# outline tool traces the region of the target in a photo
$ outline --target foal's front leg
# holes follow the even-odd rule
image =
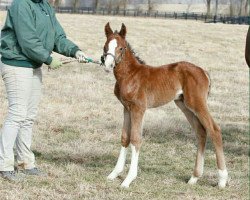
[[[110,180],[112,180],[116,178],[124,169],[125,164],[126,160],[127,148],[130,142],[130,134],[131,124],[130,113],[126,110],[128,109],[124,108],[124,121],[123,125],[121,141],[122,145],[120,152],[120,154],[118,158],[118,160],[114,169],[109,175],[107,178]]]
[[[125,180],[122,182],[121,187],[123,187],[128,188],[131,182],[137,177],[138,167],[139,150],[141,145],[142,139],[142,133],[141,135],[142,130],[142,126],[144,113],[145,111],[137,108],[133,108],[132,110],[131,108],[131,133],[130,140],[132,153],[131,162],[130,168],[127,176]]]

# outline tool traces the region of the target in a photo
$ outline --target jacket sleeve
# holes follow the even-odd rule
[[[249,68],[250,68],[250,25],[249,27],[246,39],[245,54],[245,58]]]
[[[37,63],[43,63],[50,64],[52,60],[50,53],[47,49],[45,49],[42,42],[39,38],[36,33],[35,24],[35,20],[32,14],[32,12],[29,6],[26,2],[27,1],[20,1],[19,3],[15,3],[13,6],[11,14],[14,27],[18,43],[20,46],[23,54],[28,58],[33,61]]]
[[[55,45],[53,50],[58,53],[70,57],[74,57],[76,52],[79,50],[80,50],[78,46],[68,39],[67,38],[65,33],[62,27],[56,18],[55,14],[53,11],[53,15],[55,30]]]

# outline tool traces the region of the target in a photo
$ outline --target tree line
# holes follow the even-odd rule
[[[228,14],[231,16],[245,16],[249,15],[249,0],[49,0],[51,4],[55,6],[55,7],[59,7],[63,5],[63,2],[67,1],[70,6],[71,6],[75,9],[79,8],[82,4],[87,4],[95,10],[97,10],[101,8],[103,8],[110,11],[115,10],[126,10],[128,7],[128,5],[133,5],[135,9],[139,9],[139,5],[142,4],[146,5],[145,7],[149,13],[156,9],[156,5],[158,5],[162,3],[185,3],[186,1],[187,8],[187,12],[191,6],[197,3],[205,3],[206,7],[206,11],[207,15],[211,15],[212,14],[216,15],[220,14],[219,11],[219,6],[221,5],[228,6]],[[212,6],[216,7],[215,8],[212,13]]]

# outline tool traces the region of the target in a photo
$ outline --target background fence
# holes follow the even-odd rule
[[[215,23],[219,22],[231,24],[249,24],[250,26],[250,17],[248,16],[233,16],[217,15],[219,16],[212,15],[208,15],[201,13],[188,13],[182,12],[184,13],[172,12],[167,12],[151,11],[151,12],[139,10],[132,10],[134,9],[126,10],[112,10],[104,9],[94,10],[93,8],[89,7],[84,7],[75,9],[72,7],[58,7],[54,9],[60,13],[73,13],[88,14],[109,15],[127,16],[140,17],[145,17],[162,18],[183,19],[201,20],[205,22],[211,22]]]
[[[189,13],[181,12],[183,13],[177,12],[166,12],[152,11],[150,12],[141,10],[129,9],[126,10],[116,9],[113,10],[104,8],[96,10],[94,8],[90,7],[82,7],[78,8],[70,7],[55,7],[55,11],[59,13],[70,13],[85,14],[106,15],[128,16],[139,17],[163,18],[181,19],[184,19],[189,20],[187,19],[196,20],[201,20],[208,23],[215,23],[219,22],[227,24],[246,24],[250,25],[250,16],[239,16],[213,15],[209,15],[202,13]],[[1,5],[0,10],[7,10],[9,6],[2,6]]]

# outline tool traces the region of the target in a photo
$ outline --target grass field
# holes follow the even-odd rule
[[[34,127],[33,148],[36,155],[38,166],[49,173],[49,177],[44,178],[28,177],[24,182],[16,184],[9,183],[0,179],[0,200],[29,199],[77,199],[110,200],[132,199],[136,200],[161,199],[202,199],[206,200],[231,199],[249,199],[249,177],[248,152],[249,138],[248,134],[249,102],[249,74],[244,58],[245,38],[248,26],[242,25],[207,24],[195,21],[113,17],[85,15],[70,15],[62,14],[57,16],[69,37],[76,43],[90,56],[94,58],[99,58],[106,40],[103,29],[105,24],[109,21],[114,29],[119,29],[123,21],[127,27],[128,32],[127,39],[141,57],[147,63],[155,66],[168,63],[184,60],[194,63],[209,71],[212,81],[211,93],[208,101],[211,112],[215,119],[222,129],[226,159],[230,178],[229,185],[223,191],[215,187],[217,180],[217,171],[214,151],[210,139],[207,144],[204,175],[194,187],[185,183],[192,174],[196,152],[196,141],[195,136],[181,111],[172,103],[165,106],[147,111],[144,126],[144,140],[140,155],[138,177],[127,190],[118,187],[127,173],[123,173],[115,182],[108,182],[105,177],[112,171],[117,159],[120,148],[120,136],[123,117],[122,106],[112,93],[115,81],[112,73],[108,74],[104,72],[102,68],[93,64],[86,64],[70,63],[58,70],[48,72],[46,66],[43,67],[43,95],[39,110],[39,115]],[[0,85],[0,122],[2,125],[7,109],[7,101],[2,79]],[[6,12],[0,12],[0,25],[4,22]]]

